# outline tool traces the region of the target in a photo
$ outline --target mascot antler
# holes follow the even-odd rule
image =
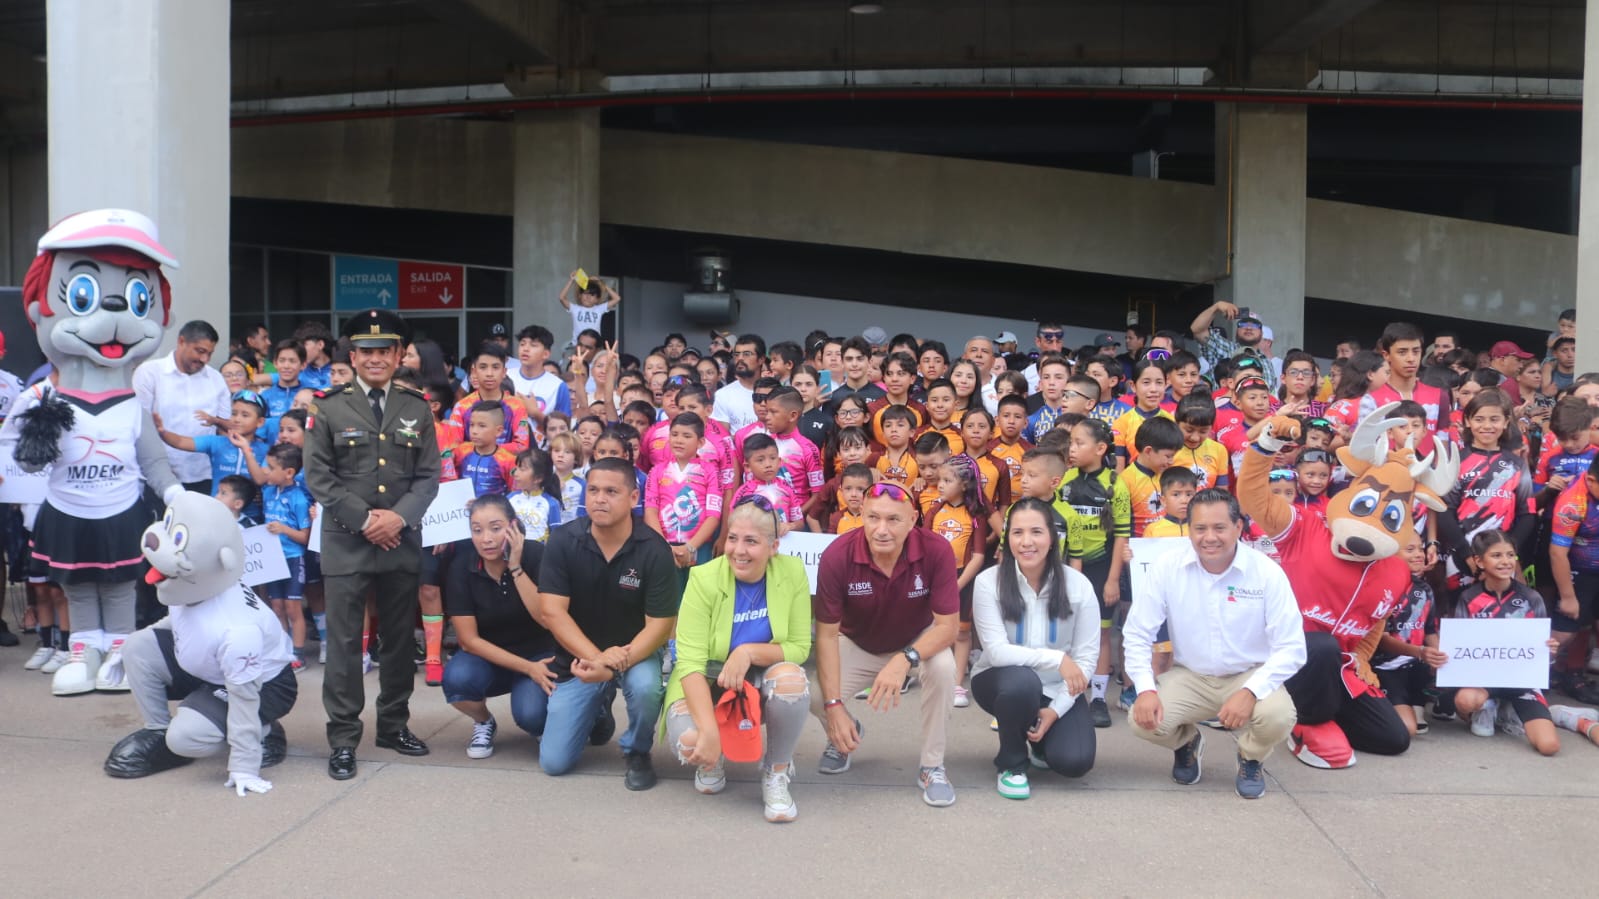
[[[1435,511],[1443,511],[1446,507],[1444,499],[1457,485],[1460,460],[1459,452],[1451,442],[1437,435],[1432,435],[1433,453],[1426,459],[1417,458],[1409,467],[1408,472],[1418,487],[1417,498]]]
[[[1400,404],[1396,402],[1383,405],[1367,416],[1361,419],[1352,433],[1347,447],[1340,451],[1340,457],[1353,474],[1358,476],[1368,468],[1384,464],[1388,458],[1387,432],[1392,428],[1406,424],[1406,419],[1386,417]]]

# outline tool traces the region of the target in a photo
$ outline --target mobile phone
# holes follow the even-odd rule
[[[1551,408],[1556,404],[1556,397],[1540,393],[1534,397],[1534,404],[1540,407]]]
[[[507,538],[503,544],[502,555],[503,560],[508,561],[511,559],[512,547],[511,541]]]

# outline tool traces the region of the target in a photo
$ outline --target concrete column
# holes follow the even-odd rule
[[[572,338],[570,319],[558,302],[558,294],[573,269],[581,267],[593,275],[599,273],[599,216],[600,120],[597,108],[519,114],[514,124],[513,321],[518,328],[535,322],[551,329],[560,345]]]
[[[1584,56],[1582,147],[1580,174],[1581,195],[1578,222],[1578,250],[1575,306],[1578,318],[1577,372],[1599,371],[1599,0],[1587,2]]]
[[[87,208],[120,207],[144,212],[157,223],[163,244],[176,256],[182,268],[168,273],[174,294],[173,319],[166,335],[167,348],[175,342],[177,326],[190,319],[206,319],[218,329],[225,349],[229,318],[230,96],[230,3],[207,0],[119,0],[113,4],[85,0],[47,0],[48,144],[49,205],[51,222]]]
[[[1274,354],[1280,357],[1290,348],[1304,346],[1304,316],[1306,237],[1307,120],[1305,107],[1249,104],[1218,104],[1216,108],[1216,177],[1221,219],[1217,259],[1226,267],[1216,286],[1216,297],[1253,309],[1274,331]]]

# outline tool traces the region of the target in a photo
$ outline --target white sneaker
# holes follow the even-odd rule
[[[1585,720],[1594,720],[1599,721],[1599,709],[1561,705],[1550,705],[1549,711],[1554,724],[1560,728],[1580,733],[1580,721]]]
[[[91,647],[81,642],[74,642],[69,659],[55,673],[52,679],[52,694],[58,696],[78,695],[95,691],[96,676],[102,662],[102,655],[98,647]]]
[[[719,763],[716,767],[708,769],[701,767],[696,767],[694,778],[694,786],[697,792],[706,795],[713,795],[721,792],[725,789],[727,782],[724,766]]]
[[[26,670],[38,670],[54,656],[57,651],[51,646],[39,646],[35,652],[25,663],[23,667]]]
[[[485,759],[493,755],[494,751],[493,741],[497,730],[497,722],[492,715],[486,722],[473,724],[473,734],[466,751],[467,757],[471,759]]]
[[[132,689],[128,683],[122,657],[123,639],[116,639],[112,644],[96,676],[95,689],[99,691],[114,692],[127,692]]]
[[[953,708],[967,708],[970,704],[970,698],[968,689],[962,686],[954,686]]]
[[[779,772],[763,768],[762,791],[765,818],[768,822],[777,823],[793,821],[797,816],[797,807],[789,791],[791,765],[789,769]]]
[[[1499,707],[1497,718],[1498,726],[1501,732],[1513,736],[1525,736],[1525,730],[1523,722],[1512,704],[1507,702]]]
[[[1473,713],[1470,725],[1471,734],[1481,737],[1492,737],[1495,731],[1497,712],[1497,701],[1489,698],[1480,709]]]
[[[318,661],[319,665],[326,665],[327,657],[327,644],[325,638],[319,645]]]
[[[373,662],[372,655],[368,652],[363,652],[362,657],[362,671],[363,675],[368,674],[376,667]]]
[[[57,649],[52,651],[51,655],[38,669],[42,674],[52,675],[70,660],[71,656],[67,651]]]

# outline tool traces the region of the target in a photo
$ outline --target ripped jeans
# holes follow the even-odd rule
[[[804,670],[791,662],[780,662],[758,672],[752,669],[746,679],[756,684],[762,697],[762,716],[765,729],[765,750],[762,761],[764,768],[791,765],[793,753],[809,713],[810,687]],[[683,745],[682,738],[696,727],[685,700],[678,700],[668,709],[666,721],[667,735],[680,763],[686,763],[693,748]]]

